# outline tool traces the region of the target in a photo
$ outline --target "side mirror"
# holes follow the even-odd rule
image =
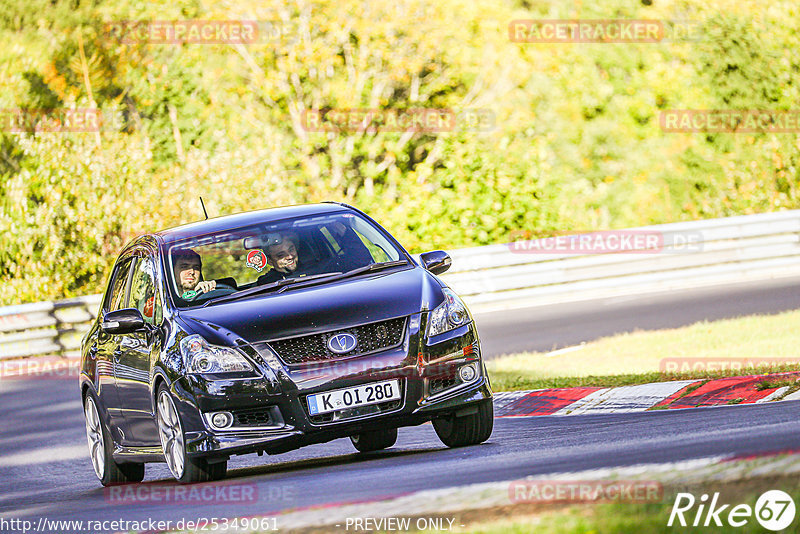
[[[106,333],[111,334],[127,334],[144,328],[145,323],[141,312],[135,308],[127,308],[110,312],[105,315],[101,324],[101,330]]]
[[[450,267],[452,263],[451,257],[446,252],[439,250],[435,251],[431,251],[420,254],[420,259],[423,265],[423,267],[434,274],[441,274],[447,271]]]

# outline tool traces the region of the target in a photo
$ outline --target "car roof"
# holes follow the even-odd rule
[[[349,206],[337,203],[320,203],[279,207],[246,212],[217,217],[159,231],[152,233],[167,245],[188,238],[220,232],[255,224],[302,216],[307,216],[353,210]]]

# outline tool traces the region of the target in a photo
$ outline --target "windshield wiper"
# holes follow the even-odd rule
[[[336,280],[342,279],[368,272],[373,272],[397,266],[406,265],[409,263],[405,260],[393,260],[395,261],[390,261],[375,263],[360,267],[343,273],[335,277]]]
[[[405,260],[392,261],[376,263],[364,266],[342,273],[327,273],[332,276],[327,275],[323,277],[317,275],[294,280],[301,281],[311,280],[310,283],[301,285],[289,284],[279,288],[277,292],[282,292],[289,289],[301,288],[324,283],[334,282],[346,278],[367,272],[371,272],[402,265],[406,265],[409,263]]]
[[[205,307],[213,303],[218,303],[231,301],[262,293],[269,292],[276,289],[280,290],[287,286],[302,282],[324,278],[333,277],[342,273],[332,272],[306,276],[301,276],[294,278],[286,278],[262,286],[258,286],[208,300],[202,305]]]
[[[317,279],[322,277],[316,275],[299,279],[293,279],[299,281],[312,280],[311,283],[299,285],[289,284],[279,288],[277,292],[282,292],[286,290],[291,289],[306,287],[314,285],[332,282],[369,272],[373,272],[389,268],[409,264],[406,260],[391,261],[375,263],[350,270],[343,273],[335,273],[331,276],[325,276],[324,279]]]

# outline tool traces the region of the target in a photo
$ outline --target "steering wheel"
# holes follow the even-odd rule
[[[186,291],[181,296],[182,299],[189,302],[194,301],[202,297],[203,299],[226,295],[230,294],[238,290],[227,284],[221,283],[217,283],[216,288],[210,291],[203,293],[195,291]]]
[[[313,265],[308,271],[312,274],[319,274],[336,271],[341,271],[341,267],[340,262],[341,258],[334,256]]]
[[[361,266],[351,258],[343,256],[334,256],[313,266],[313,273],[340,272],[345,272]]]

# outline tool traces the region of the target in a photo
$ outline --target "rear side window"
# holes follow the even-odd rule
[[[111,289],[104,304],[104,308],[108,311],[114,311],[125,307],[126,299],[127,281],[128,281],[133,258],[126,258],[117,265],[113,274],[113,280]]]

